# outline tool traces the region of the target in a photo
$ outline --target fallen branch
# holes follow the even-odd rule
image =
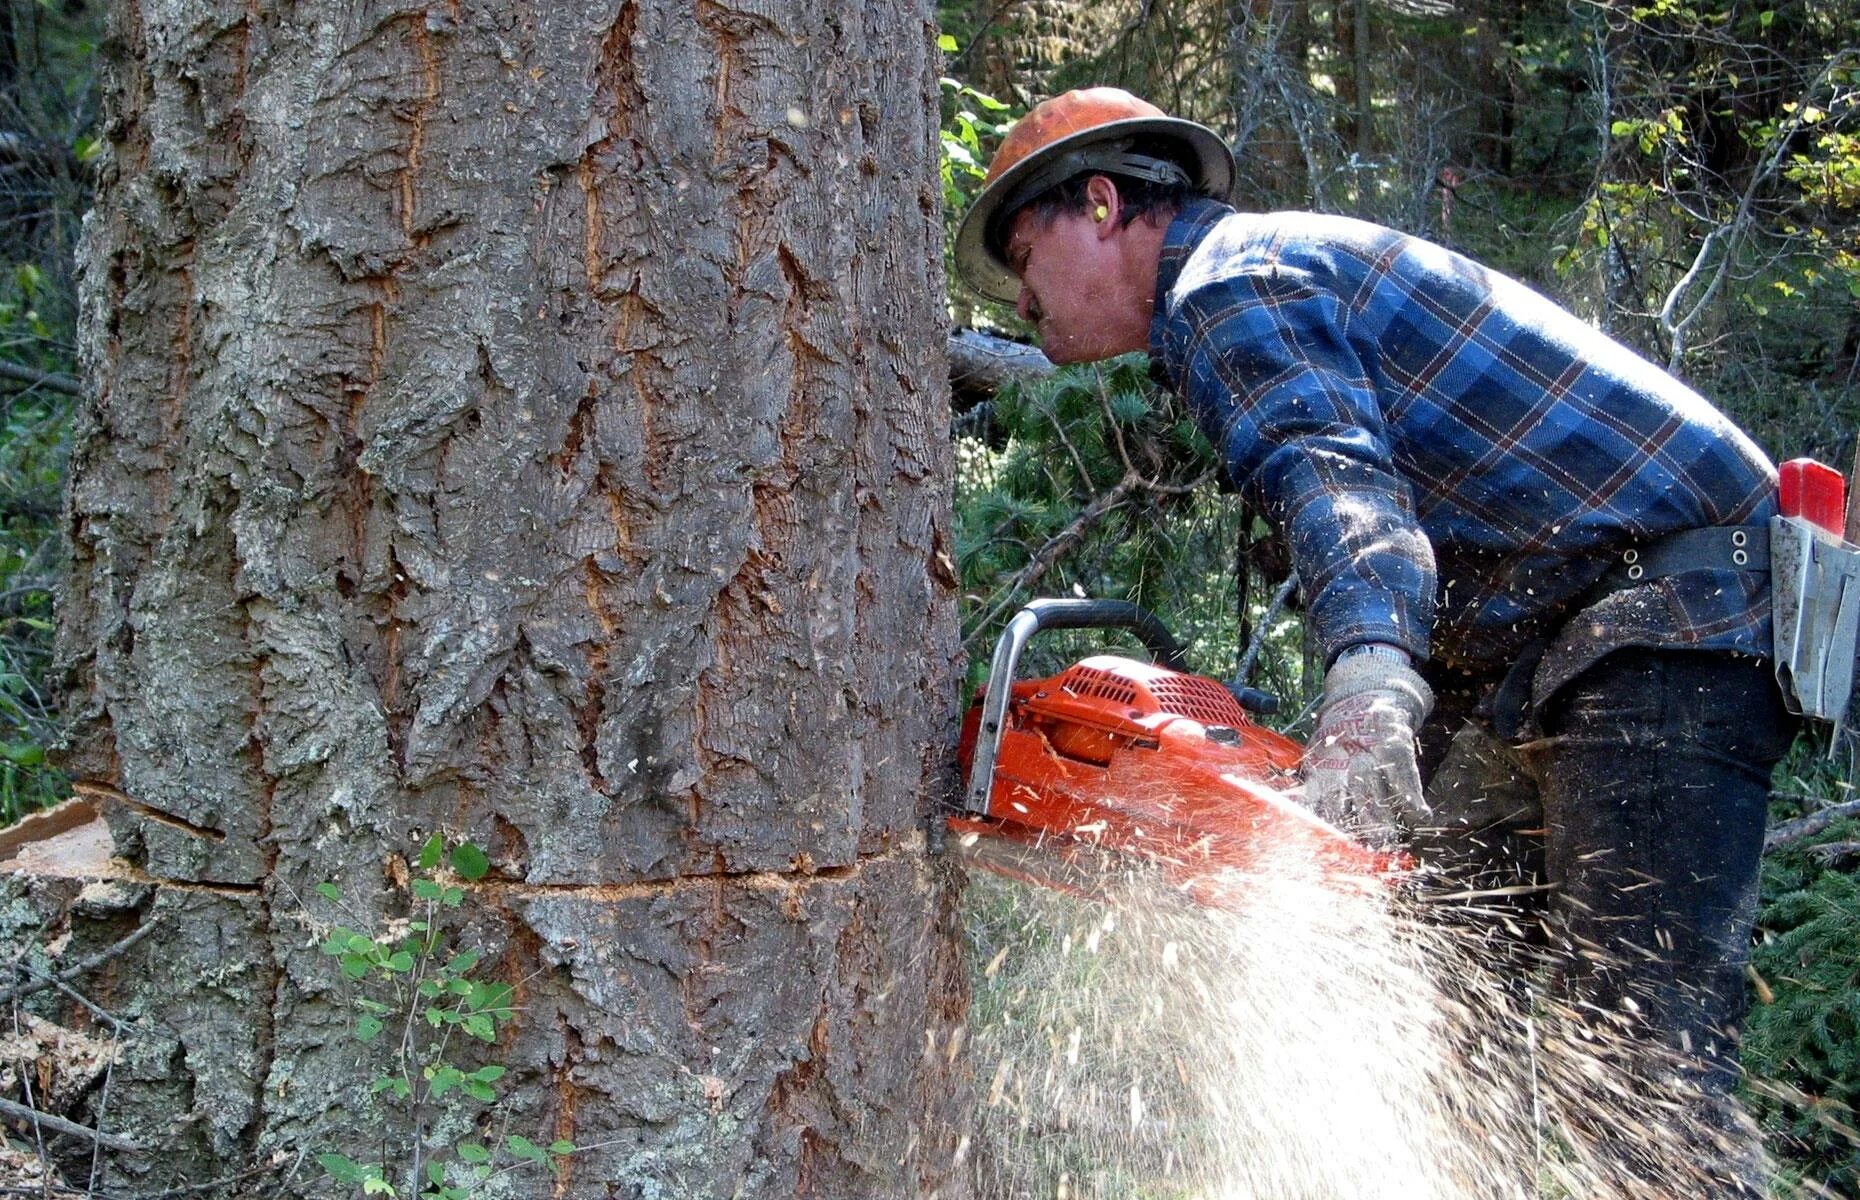
[[[1830,806],[1800,818],[1780,823],[1769,830],[1765,837],[1764,850],[1771,850],[1794,843],[1821,832],[1841,818],[1849,816],[1860,816],[1860,800],[1853,800]]]
[[[1845,841],[1821,844],[1809,848],[1807,852],[1822,860],[1825,866],[1833,867],[1842,866],[1860,858],[1860,841]]]
[[[144,1149],[139,1143],[91,1128],[10,1100],[0,1098],[0,1117],[32,1123],[52,1132],[80,1137],[97,1143],[111,1150],[138,1154]]]

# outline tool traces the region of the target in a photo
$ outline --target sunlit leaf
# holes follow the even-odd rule
[[[460,876],[468,880],[479,880],[487,874],[490,864],[488,858],[482,850],[471,842],[462,842],[451,851],[450,858],[451,866]]]

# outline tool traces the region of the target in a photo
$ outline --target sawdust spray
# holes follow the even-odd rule
[[[1164,886],[1129,877],[1104,881],[1099,902],[975,875],[969,904],[978,972],[969,1043],[980,1131],[970,1154],[979,1194],[994,1200],[1491,1200],[1724,1195],[1697,1159],[1701,1131],[1679,1129],[1694,1117],[1683,1082],[1667,1079],[1585,1024],[1563,1021],[1522,983],[1517,963],[1494,965],[1491,921],[1452,922],[1412,908],[1379,886],[1344,886],[1295,868],[1237,881],[1232,910],[1198,908]]]

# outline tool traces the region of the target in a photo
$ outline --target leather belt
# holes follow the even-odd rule
[[[1732,570],[1768,574],[1770,570],[1769,531],[1766,525],[1708,527],[1676,532],[1646,545],[1627,548],[1619,553],[1617,561],[1597,584],[1597,592],[1611,592],[1688,571],[1703,569]]]

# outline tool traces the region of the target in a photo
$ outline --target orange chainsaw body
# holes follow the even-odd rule
[[[1299,743],[1254,723],[1226,687],[1214,680],[1116,656],[1089,657],[1055,676],[1012,684],[984,812],[970,811],[949,817],[949,829],[968,844],[984,838],[1016,843],[1029,853],[982,862],[991,869],[1046,885],[1089,892],[1048,868],[1085,858],[1101,863],[1107,855],[1151,864],[1202,903],[1223,903],[1248,875],[1292,871],[1374,877],[1401,870],[1402,857],[1366,848],[1287,797],[1302,753]],[[959,756],[966,782],[972,769],[983,710],[978,702],[965,719]]]

